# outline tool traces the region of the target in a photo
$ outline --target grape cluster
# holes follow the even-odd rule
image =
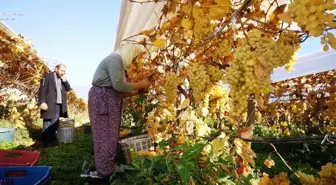
[[[269,37],[265,37],[257,30],[252,30],[248,35],[248,39],[240,40],[240,43],[235,52],[233,61],[229,62],[230,66],[227,71],[227,80],[230,85],[230,115],[238,121],[243,113],[246,112],[247,104],[247,99],[250,94],[257,94],[268,93],[272,91],[271,80],[270,75],[274,68],[282,66],[293,62],[292,57],[295,52],[299,47],[298,41],[298,36],[293,33],[282,33],[277,40]]]
[[[329,46],[330,46],[334,49],[336,49],[336,40],[335,36],[331,33],[328,33],[322,37],[321,38],[321,44],[325,45],[324,46],[323,49],[324,51],[328,51],[329,50]]]
[[[224,76],[224,71],[220,69],[221,68],[214,66],[211,65],[207,66],[207,71],[210,76],[211,81],[216,82],[221,81],[219,80],[223,80]]]
[[[228,56],[231,54],[232,50],[232,46],[229,40],[225,39],[223,39],[218,45],[218,46],[214,52],[215,55],[219,57]]]
[[[219,113],[219,118],[223,118],[226,111],[228,111],[227,103],[228,101],[228,90],[225,88],[219,85],[214,85],[211,89],[209,93],[210,97],[209,110],[210,114],[212,114],[216,119],[217,115],[216,113]]]
[[[327,13],[328,11],[332,11],[336,9],[336,5],[334,0],[293,0],[293,2],[289,4],[288,11],[290,15],[298,25],[302,29],[309,32],[309,35],[317,37],[323,34],[327,27],[332,27],[332,28],[336,27],[336,23],[333,21],[335,17],[333,13]]]
[[[195,103],[197,104],[201,103],[202,99],[204,100],[206,98],[204,97],[205,93],[204,92],[211,83],[210,79],[211,80],[210,76],[207,72],[207,70],[205,66],[199,63],[194,63],[196,62],[192,63],[187,67],[189,83],[189,84],[192,90],[194,98],[195,98]]]
[[[180,79],[176,74],[172,72],[168,72],[166,78],[165,84],[163,85],[166,95],[166,103],[174,106],[176,102],[177,94],[178,85],[179,85],[181,80]]]

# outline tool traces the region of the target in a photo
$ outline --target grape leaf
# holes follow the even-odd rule
[[[277,16],[277,17],[281,20],[289,24],[292,24],[292,20],[291,16],[287,13],[282,13]]]
[[[157,48],[164,49],[166,46],[165,41],[166,40],[162,39],[158,38],[160,39],[155,40],[153,44],[155,45],[153,46],[159,47]]]
[[[189,19],[183,19],[181,22],[181,26],[187,30],[190,30],[192,27],[192,21]]]
[[[230,7],[231,5],[231,0],[215,0],[215,1],[218,5],[225,6],[226,6]]]
[[[247,162],[253,166],[251,167],[255,167],[255,163],[254,158],[256,158],[256,155],[249,145],[242,140],[238,138],[237,137],[234,141],[235,149],[236,153],[246,162]]]
[[[217,19],[221,19],[226,15],[224,14],[229,13],[229,9],[221,7],[213,7],[208,11],[210,11],[209,15],[210,19],[217,20]]]
[[[269,17],[270,19],[270,23],[274,25],[277,25],[279,20],[278,15],[284,12],[285,9],[287,5],[285,4],[278,6],[272,13]]]

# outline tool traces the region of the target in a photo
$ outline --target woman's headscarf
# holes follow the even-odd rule
[[[134,44],[124,44],[115,51],[118,55],[120,55],[123,61],[124,70],[128,70],[127,69],[130,65],[135,57],[140,53],[143,51],[141,46]]]

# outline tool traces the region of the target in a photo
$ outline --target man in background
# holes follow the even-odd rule
[[[55,68],[54,72],[49,73],[45,73],[40,83],[39,94],[39,101],[41,112],[41,117],[43,120],[43,128],[41,136],[41,141],[44,147],[52,146],[56,145],[57,141],[56,133],[58,129],[59,125],[59,121],[60,117],[68,118],[67,110],[67,106],[66,91],[72,90],[70,85],[66,79],[65,74],[66,70],[66,66],[63,64],[58,64]]]

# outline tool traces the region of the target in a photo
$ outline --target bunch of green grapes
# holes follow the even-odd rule
[[[226,111],[228,111],[227,105],[228,99],[228,90],[225,88],[219,85],[213,85],[209,93],[210,95],[209,111],[216,119],[217,117],[216,113],[219,113],[220,118],[223,118]]]
[[[224,76],[224,71],[219,68],[220,67],[217,67],[210,65],[208,66],[207,67],[207,71],[210,76],[211,81],[214,82],[220,82],[218,81],[223,80]]]
[[[177,92],[178,86],[179,85],[181,80],[180,79],[176,74],[172,72],[168,72],[166,77],[165,84],[163,85],[166,95],[166,103],[168,104],[175,105],[177,96]]]
[[[272,91],[270,74],[272,73],[274,68],[288,64],[293,58],[292,56],[299,47],[294,38],[298,38],[295,34],[287,33],[283,33],[277,40],[267,37],[263,37],[261,33],[257,30],[252,30],[248,35],[248,39],[242,40],[236,50],[233,61],[229,62],[230,66],[227,71],[227,80],[230,85],[230,115],[237,120],[241,119],[241,115],[247,110],[247,99],[250,94],[255,94],[268,93]]]
[[[318,37],[323,34],[327,27],[332,27],[332,28],[336,27],[336,23],[333,21],[335,17],[332,13],[327,13],[328,11],[332,11],[336,9],[336,5],[334,0],[293,0],[293,2],[289,4],[288,12],[301,29],[308,31],[310,36]]]
[[[221,57],[225,56],[229,56],[231,54],[232,50],[232,46],[229,40],[225,39],[221,41],[218,46],[214,52],[215,55]]]
[[[211,26],[208,19],[204,17],[205,18],[195,18],[195,22],[193,31],[194,33],[195,41],[194,39],[195,44],[197,44],[201,41],[207,36],[208,36],[211,30],[210,28]]]
[[[334,49],[336,49],[336,40],[335,36],[331,33],[328,33],[322,37],[321,38],[321,44],[325,45],[324,46],[323,49],[324,51],[328,51],[329,50],[329,46],[330,46]]]
[[[195,103],[197,104],[201,103],[202,99],[203,99],[204,101],[206,92],[205,94],[206,89],[211,83],[210,75],[208,74],[205,66],[199,63],[194,63],[196,62],[192,63],[187,67],[189,83],[193,93],[193,97],[195,98]]]

